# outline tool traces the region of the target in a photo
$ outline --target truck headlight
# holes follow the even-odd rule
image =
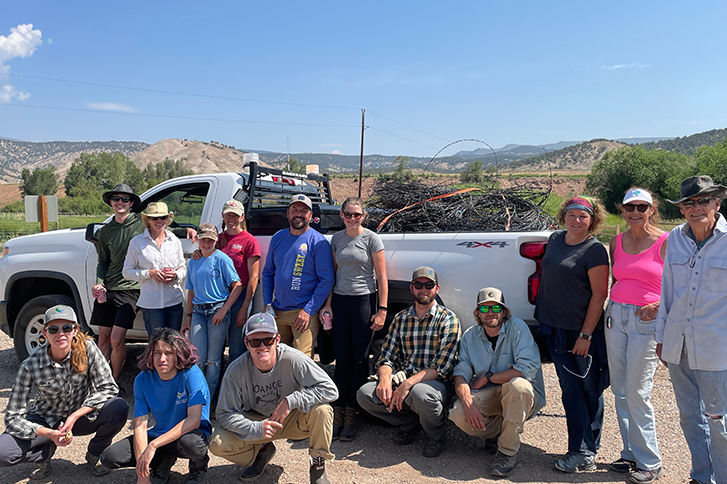
[[[9,247],[4,247],[4,248],[1,255],[0,253],[0,258],[8,254],[9,250]]]

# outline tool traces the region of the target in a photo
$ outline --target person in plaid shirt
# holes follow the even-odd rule
[[[51,474],[51,459],[57,447],[70,445],[74,435],[96,434],[89,443],[86,460],[93,475],[102,476],[110,471],[99,463],[98,457],[127,422],[128,406],[123,399],[116,397],[118,389],[109,366],[98,347],[80,331],[76,315],[71,307],[60,305],[47,309],[42,333],[47,342],[33,353],[22,363],[12,390],[5,416],[6,431],[0,436],[0,468],[24,462],[33,462],[37,466],[30,479],[44,479]],[[31,404],[30,395],[34,385],[37,391],[37,397]]]
[[[436,272],[430,267],[420,267],[413,272],[410,288],[416,303],[395,316],[383,346],[382,354],[378,361],[378,382],[369,382],[362,386],[356,394],[359,405],[370,414],[398,427],[398,431],[392,439],[395,445],[409,445],[415,441],[417,433],[423,428],[428,436],[423,451],[425,457],[436,457],[444,451],[444,440],[446,433],[446,410],[452,393],[450,379],[456,361],[457,351],[461,334],[459,320],[455,313],[438,304],[436,300],[439,288]]]

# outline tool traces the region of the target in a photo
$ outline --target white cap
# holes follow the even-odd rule
[[[649,192],[643,189],[639,188],[634,188],[627,191],[624,197],[622,204],[625,204],[636,201],[642,201],[652,205],[653,201],[652,197]]]

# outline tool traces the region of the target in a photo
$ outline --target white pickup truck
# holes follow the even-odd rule
[[[506,303],[516,315],[534,325],[533,310],[540,279],[540,262],[550,232],[448,233],[417,233],[383,234],[389,283],[389,317],[414,302],[408,289],[412,271],[422,265],[431,266],[437,271],[440,281],[439,301],[457,313],[466,328],[474,323],[473,312],[477,290],[487,286],[497,286],[505,292]],[[97,334],[99,329],[88,324],[93,306],[91,288],[95,283],[97,256],[94,240],[96,232],[102,224],[92,224],[85,228],[60,230],[15,238],[5,243],[0,264],[0,329],[13,338],[17,357],[21,361],[44,341],[41,332],[45,309],[57,304],[67,304],[76,308],[82,327]],[[220,227],[224,201],[234,198],[245,204],[248,230],[259,240],[264,262],[271,235],[287,226],[286,211],[290,195],[305,192],[314,202],[312,227],[329,237],[344,227],[331,194],[327,175],[304,175],[265,168],[251,162],[248,173],[203,174],[177,178],[161,183],[141,195],[142,204],[132,210],[141,211],[151,201],[164,201],[175,214],[175,224],[184,227],[210,222]],[[128,338],[142,340],[146,337],[140,311]],[[189,256],[194,248],[190,240],[182,240],[185,255]],[[258,291],[253,310],[262,310],[261,291]]]

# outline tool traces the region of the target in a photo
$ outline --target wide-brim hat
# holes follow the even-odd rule
[[[700,175],[687,178],[681,183],[680,198],[677,200],[670,200],[671,203],[677,205],[689,198],[701,196],[708,196],[723,199],[727,197],[727,187],[720,185],[715,185],[711,177],[706,175]]]
[[[132,206],[138,206],[141,201],[139,196],[135,194],[133,190],[129,185],[122,183],[115,185],[114,189],[103,193],[102,198],[105,203],[111,206],[111,198],[114,194],[119,193],[125,194],[129,196],[132,202]]]
[[[149,217],[156,217],[167,216],[166,224],[167,228],[172,222],[174,218],[174,213],[169,211],[166,203],[162,202],[152,202],[147,205],[144,211],[142,211],[141,215],[143,226],[150,229]]]

